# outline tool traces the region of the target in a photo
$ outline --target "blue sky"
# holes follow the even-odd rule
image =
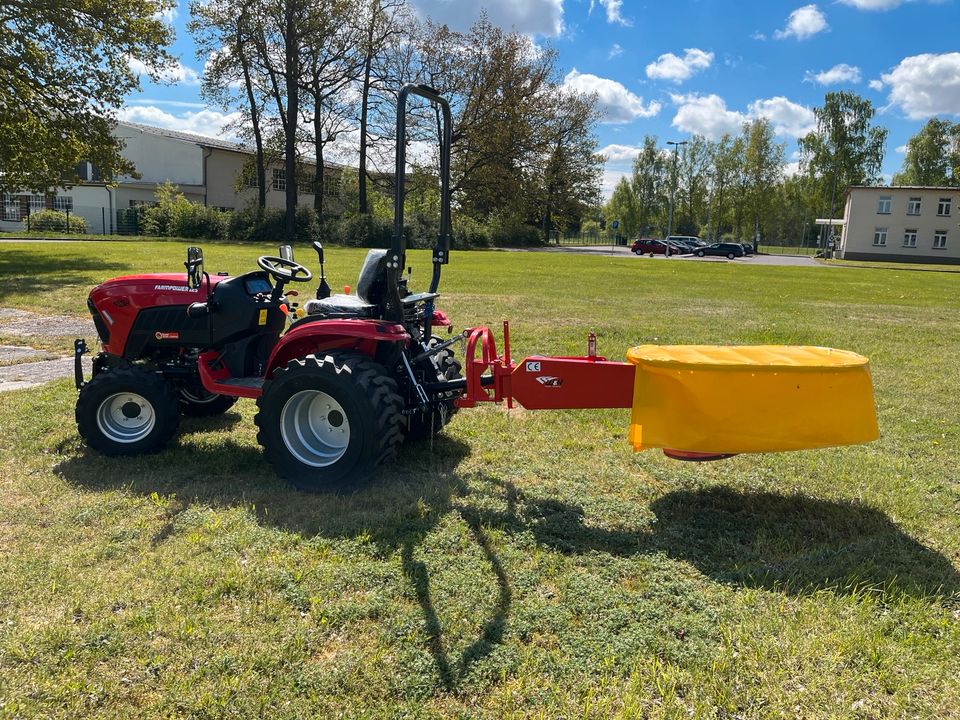
[[[558,50],[562,77],[569,86],[599,93],[605,121],[597,128],[601,147],[609,158],[604,175],[605,195],[628,169],[644,134],[656,134],[661,141],[680,140],[695,132],[715,137],[756,116],[770,117],[790,159],[795,161],[796,138],[812,127],[812,110],[829,90],[850,89],[871,100],[879,110],[877,121],[890,129],[883,173],[890,175],[901,167],[904,143],[933,115],[960,122],[960,7],[957,0],[839,0],[809,4],[801,2],[735,2],[731,0],[676,0],[666,3],[619,0],[488,0],[478,3],[459,0],[411,0],[417,13],[465,30],[484,6],[493,22],[529,34],[538,44],[550,44]],[[203,66],[185,29],[187,10],[185,0],[171,18],[178,34],[174,48],[182,64],[162,85],[142,76],[142,92],[130,98],[121,118],[216,137],[229,117],[221,108],[207,108],[199,97],[199,76]]]

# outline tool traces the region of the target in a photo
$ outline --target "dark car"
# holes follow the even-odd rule
[[[638,255],[647,254],[666,254],[666,246],[663,241],[650,238],[641,238],[634,241],[630,250]]]
[[[699,257],[710,256],[722,256],[730,259],[734,259],[738,257],[743,257],[745,253],[743,248],[740,244],[734,243],[715,243],[697,249],[695,254]]]
[[[752,255],[754,252],[754,248],[752,244],[748,243],[739,243],[742,247],[744,251],[745,255]]]

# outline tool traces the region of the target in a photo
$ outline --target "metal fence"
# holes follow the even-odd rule
[[[556,233],[551,243],[562,246],[591,246],[614,245],[627,245],[627,237],[622,235],[618,236],[616,232],[611,230],[594,230],[585,232],[581,231],[572,232]]]
[[[111,212],[107,206],[88,206],[70,204],[53,208],[57,215],[51,215],[49,210],[25,208],[21,211],[14,207],[7,207],[0,220],[0,232],[33,234],[46,232],[82,235],[137,235],[143,232],[143,207],[117,209]]]

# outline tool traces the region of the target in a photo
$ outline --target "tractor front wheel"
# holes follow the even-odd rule
[[[396,383],[383,368],[364,355],[346,352],[332,352],[322,356],[311,355],[290,361],[284,369],[278,370],[264,386],[255,421],[259,431],[256,439],[264,448],[265,457],[279,475],[301,490],[313,492],[340,492],[359,489],[379,465],[394,458],[401,443],[404,420],[402,414],[403,401],[398,392]]]
[[[166,445],[176,432],[179,420],[178,398],[174,387],[159,374],[137,366],[125,366],[98,373],[80,390],[75,413],[79,432],[90,447],[106,455],[115,456],[144,454],[157,451]]]

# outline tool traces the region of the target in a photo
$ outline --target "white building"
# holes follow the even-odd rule
[[[123,156],[132,161],[140,177],[135,179],[126,175],[107,185],[90,163],[81,163],[76,170],[82,182],[61,188],[46,195],[20,193],[4,195],[0,208],[0,230],[15,231],[24,229],[24,221],[28,214],[43,209],[63,210],[85,218],[89,233],[108,234],[124,230],[125,215],[120,211],[155,202],[156,187],[168,181],[176,184],[190,201],[222,209],[237,209],[257,198],[255,180],[242,182],[245,167],[253,160],[253,150],[243,145],[144,125],[121,122],[114,128],[114,135],[124,141]],[[267,193],[267,207],[285,207],[285,170],[279,161],[266,167]],[[324,177],[325,204],[333,214],[339,214],[342,164],[326,163]],[[314,196],[309,187],[302,187],[297,202],[313,207]],[[312,178],[315,165],[306,162],[303,166],[308,179]]]
[[[960,188],[903,186],[889,187],[854,186],[849,188],[845,207],[843,228],[836,256],[851,260],[876,260],[898,262],[938,263],[960,264]]]

